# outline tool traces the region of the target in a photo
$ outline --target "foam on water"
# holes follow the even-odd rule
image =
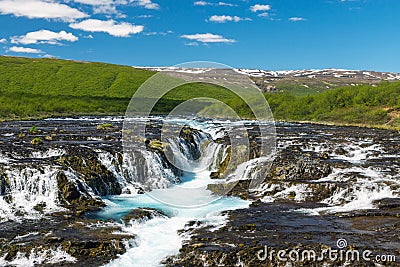
[[[0,266],[8,266],[27,267],[31,267],[43,264],[60,264],[61,262],[65,262],[72,263],[76,262],[76,258],[73,257],[64,251],[59,247],[56,249],[49,249],[44,251],[32,249],[29,256],[24,253],[17,252],[16,258],[9,262],[5,260],[6,255],[0,259]]]
[[[29,167],[21,169],[6,169],[5,174],[8,179],[10,187],[9,192],[6,194],[11,196],[11,201],[6,201],[4,196],[0,196],[0,218],[3,220],[20,220],[19,216],[14,215],[17,211],[25,214],[24,218],[30,218],[35,219],[41,216],[39,212],[35,210],[35,206],[39,204],[46,203],[44,210],[45,213],[64,210],[58,204],[58,189],[57,185],[56,174],[59,170],[59,168],[48,166],[44,166],[43,170],[34,169]]]
[[[135,246],[122,255],[117,259],[106,265],[110,267],[115,266],[147,267],[156,266],[161,266],[161,261],[168,256],[176,254],[184,241],[188,236],[178,235],[178,230],[183,229],[187,222],[194,220],[201,221],[205,224],[211,224],[217,228],[223,226],[226,222],[226,217],[219,215],[221,211],[248,207],[250,202],[241,200],[236,198],[223,198],[208,205],[197,208],[179,208],[166,205],[156,201],[147,195],[138,195],[134,197],[120,197],[109,200],[114,204],[108,205],[102,216],[111,218],[122,214],[136,207],[148,207],[162,210],[171,217],[170,218],[158,217],[142,223],[134,223],[129,226],[124,226],[124,230],[129,233],[135,235]]]
[[[31,157],[34,158],[40,158],[42,159],[46,158],[57,157],[62,156],[65,152],[65,150],[61,149],[50,149],[43,152],[41,151],[34,151],[31,153]]]

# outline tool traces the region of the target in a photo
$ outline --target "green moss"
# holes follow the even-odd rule
[[[32,138],[31,143],[33,145],[39,145],[43,143],[42,139],[39,137],[37,137],[33,139]]]
[[[99,125],[97,127],[98,130],[110,130],[115,129],[116,125],[115,127],[114,125],[110,123],[107,123]]]
[[[149,144],[149,148],[152,149],[162,151],[164,151],[165,147],[166,149],[168,145],[168,143],[164,143],[158,140],[151,140]]]
[[[30,135],[31,134],[35,134],[39,132],[39,131],[36,126],[32,126],[29,130]]]

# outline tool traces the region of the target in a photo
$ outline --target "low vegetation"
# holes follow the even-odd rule
[[[0,120],[7,120],[72,115],[123,115],[132,96],[142,83],[154,74],[154,72],[122,66],[100,63],[79,62],[53,59],[35,59],[8,57],[0,57]],[[297,121],[329,122],[344,124],[357,124],[377,126],[391,128],[400,128],[400,82],[382,82],[377,85],[365,85],[345,87],[323,91],[317,94],[301,94],[288,92],[264,93],[276,120]],[[159,100],[153,110],[153,114],[166,114],[179,104],[188,99],[199,97],[209,97],[222,101],[236,111],[242,117],[250,118],[254,115],[244,102],[231,92],[218,86],[207,84],[194,83],[176,88]],[[188,111],[197,114],[204,112],[204,103],[198,102],[188,107]],[[208,112],[218,115],[226,112],[219,107],[208,107]],[[32,129],[33,135],[36,129]]]
[[[284,120],[297,121],[305,120],[319,122],[329,122],[345,124],[379,125],[397,128],[400,126],[400,82],[383,82],[376,86],[366,85],[351,87],[347,87],[326,91],[320,94],[308,96],[296,96],[285,93],[281,94],[265,94],[276,119]]]

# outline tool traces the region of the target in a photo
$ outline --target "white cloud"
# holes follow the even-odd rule
[[[143,7],[149,9],[158,9],[160,8],[158,4],[153,2],[152,0],[74,0],[74,2],[75,2],[88,5],[97,6],[107,6],[126,5],[131,4]]]
[[[150,32],[142,33],[147,36],[160,35],[165,36],[169,34],[171,34],[174,32],[170,30],[163,32]]]
[[[160,7],[157,3],[153,3],[152,0],[134,0],[132,1],[133,0],[129,1],[132,2],[137,5],[143,7],[147,9],[160,9]]]
[[[305,21],[307,19],[300,17],[292,17],[287,20],[295,22],[301,21]]]
[[[72,33],[68,33],[64,31],[57,32],[53,32],[48,30],[38,30],[40,31],[30,32],[25,35],[19,36],[15,36],[11,37],[11,43],[20,44],[35,44],[40,43],[57,44],[60,42],[58,41],[63,41],[74,42],[78,40],[78,37],[74,36]]]
[[[213,4],[205,1],[197,1],[193,3],[195,4],[193,5],[198,6],[203,6],[209,5]]]
[[[252,12],[265,11],[269,11],[271,9],[270,5],[267,5],[257,4],[252,6],[251,5],[250,9]]]
[[[189,42],[184,44],[187,46],[198,46],[200,45],[196,42]]]
[[[206,33],[202,34],[184,35],[183,35],[180,37],[186,39],[200,42],[205,43],[232,43],[236,42],[236,41],[232,39],[228,39],[220,35],[218,35],[210,33]]]
[[[104,32],[117,37],[128,37],[132,34],[136,34],[142,32],[145,26],[138,25],[134,25],[126,22],[118,23],[113,20],[108,20],[106,21],[94,19],[88,19],[77,23],[73,23],[69,25],[71,28],[91,32]]]
[[[89,5],[93,7],[93,13],[96,14],[116,15],[116,17],[121,18],[127,16],[117,11],[116,5],[125,5],[129,3],[125,0],[74,0],[74,2],[82,4]]]
[[[37,49],[22,47],[12,46],[14,47],[12,47],[6,50],[8,51],[6,52],[26,53],[30,53],[37,54],[43,53],[43,51]]]
[[[0,39],[0,43],[7,43],[7,40],[5,38],[1,38],[3,39]]]
[[[242,18],[237,16],[233,16],[221,15],[222,16],[216,15],[212,15],[208,20],[208,21],[218,23],[223,23],[231,21],[235,22],[239,22],[245,20],[250,20],[252,19],[246,18]]]
[[[74,2],[75,2],[88,5],[109,5],[114,4],[114,0],[74,0]]]
[[[224,2],[213,3],[204,1],[197,1],[193,3],[195,4],[193,5],[198,6],[229,6],[234,7],[232,6],[236,6],[238,5]]]
[[[152,15],[138,15],[140,16],[136,16],[136,18],[141,18],[146,19],[147,18],[151,18],[154,16]]]
[[[100,5],[98,6],[94,6],[93,8],[93,12],[96,14],[118,14],[118,12],[115,6],[109,5]]]
[[[232,6],[236,6],[238,5],[224,2],[218,2],[218,5],[221,6],[229,6],[234,7]]]
[[[76,9],[63,4],[41,0],[0,0],[0,13],[6,15],[8,14],[17,16],[18,17],[36,18],[55,19],[59,19],[65,21],[72,21],[76,19],[88,17],[88,15]]]
[[[43,58],[56,58],[58,57],[53,55],[47,54],[45,54],[44,56],[43,54]]]
[[[269,15],[269,13],[268,12],[264,12],[259,14],[256,16],[263,17],[268,17]]]

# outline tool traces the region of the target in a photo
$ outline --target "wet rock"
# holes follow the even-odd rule
[[[336,148],[334,152],[338,155],[347,155],[350,153],[342,147],[338,147],[340,148]]]
[[[279,152],[277,156],[273,161],[270,171],[267,175],[267,178],[272,179],[291,181],[302,180],[317,180],[321,178],[325,177],[331,173],[332,169],[330,165],[320,160],[319,157],[310,153],[304,153],[297,149],[293,149],[293,147],[289,147]]]
[[[381,199],[373,201],[373,204],[379,209],[391,209],[400,208],[400,198],[385,198]]]
[[[139,221],[139,222],[148,220],[152,219],[156,217],[168,217],[163,211],[151,208],[137,208],[132,210],[127,214],[120,219],[126,224],[133,220],[135,221]]]
[[[108,131],[112,131],[118,129],[118,126],[116,126],[110,123],[103,123],[105,124],[101,124],[96,127],[99,130]]]
[[[210,177],[211,179],[215,179],[224,178],[227,173],[229,163],[230,163],[232,151],[231,147],[228,147],[226,151],[226,155],[224,159],[219,163],[219,166],[216,171],[212,172],[211,171]]]
[[[63,205],[79,214],[86,211],[90,211],[97,210],[106,205],[101,199],[95,196],[90,195],[79,181],[75,181],[69,180],[67,176],[63,172],[59,172],[57,176],[57,180],[59,191],[59,199],[62,204]]]
[[[189,159],[194,160],[199,159],[201,155],[200,146],[199,148],[200,143],[199,141],[201,138],[201,134],[199,130],[191,128],[186,126],[187,127],[183,127],[179,134],[179,137],[183,139],[188,149],[189,153]]]
[[[82,177],[85,181],[93,190],[97,195],[102,196],[116,194],[121,194],[121,187],[116,177],[99,161],[97,153],[92,150],[82,148],[78,150],[74,149],[69,150],[67,154],[58,159],[58,162],[64,166],[72,169],[82,175]]]
[[[211,230],[210,226],[200,227],[190,231],[191,238],[184,243],[178,255],[167,258],[164,262],[167,266],[204,266],[205,262],[211,266],[324,266],[341,266],[346,263],[352,266],[374,266],[375,263],[361,259],[347,261],[339,258],[331,260],[327,257],[317,262],[311,260],[299,261],[280,261],[276,255],[271,259],[260,260],[257,255],[260,251],[264,252],[266,246],[271,250],[284,250],[288,253],[292,250],[302,251],[307,250],[313,250],[319,253],[325,249],[337,250],[337,240],[343,238],[347,240],[348,245],[345,249],[363,251],[367,249],[372,251],[376,254],[382,253],[396,255],[400,244],[397,231],[399,219],[383,217],[375,218],[375,223],[371,223],[372,219],[365,221],[361,218],[340,218],[331,215],[309,216],[296,210],[314,208],[322,205],[309,202],[298,204],[283,202],[266,204],[258,201],[248,209],[229,211],[229,221],[227,225],[217,230]],[[400,264],[395,262],[389,262],[389,266],[399,266]],[[377,231],[378,227],[386,231]]]
[[[58,266],[102,266],[126,251],[126,245],[135,237],[127,234],[115,234],[116,231],[122,232],[118,226],[111,226],[100,221],[76,219],[67,220],[60,216],[54,216],[37,221],[25,220],[23,224],[16,224],[9,222],[0,223],[1,236],[0,249],[0,257],[5,257],[5,261],[11,261],[15,259],[19,253],[24,253],[26,257],[30,257],[32,253],[40,255],[43,261],[39,266],[56,266],[50,262],[51,256],[44,253],[49,250],[55,251],[59,250],[64,252],[75,258],[75,262],[60,262],[56,264]]]

